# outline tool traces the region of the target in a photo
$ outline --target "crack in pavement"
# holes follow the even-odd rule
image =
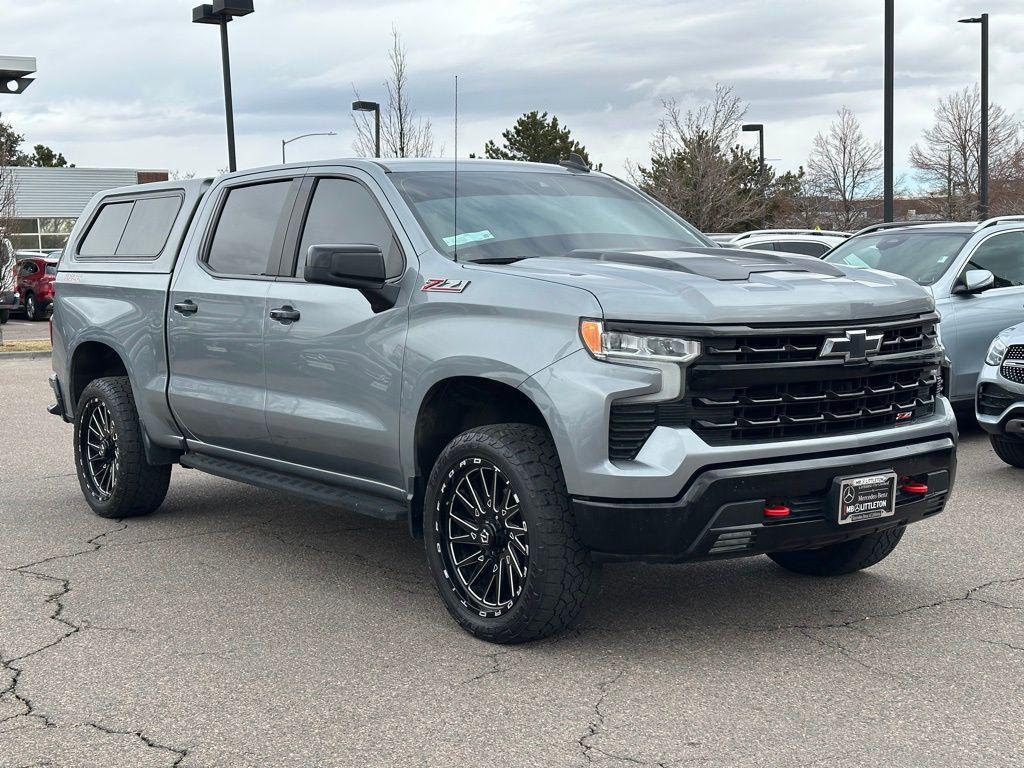
[[[490,676],[500,674],[509,669],[501,666],[499,659],[512,653],[512,650],[501,650],[483,654],[476,654],[479,658],[488,659],[493,667],[463,681],[459,685],[464,686]]]
[[[0,654],[0,668],[10,673],[11,679],[6,688],[0,692],[0,701],[11,700],[17,703],[22,711],[0,719],[0,725],[24,718],[40,719],[46,728],[58,728],[58,724],[36,706],[20,686],[23,669],[18,664],[60,644],[69,638],[94,627],[87,622],[78,625],[65,616],[66,607],[64,600],[72,590],[71,579],[33,570],[42,565],[97,552],[106,545],[103,540],[108,536],[126,530],[129,525],[122,520],[118,520],[118,526],[94,536],[84,543],[89,548],[66,554],[50,556],[12,568],[2,568],[6,571],[53,583],[57,587],[44,599],[44,604],[52,606],[48,620],[57,622],[65,627],[61,635],[55,639],[18,656],[8,658]],[[178,755],[171,767],[180,765],[187,755],[187,751],[159,743],[139,732],[116,731],[92,722],[83,724],[110,734],[137,736],[148,748],[163,750]],[[34,765],[48,765],[45,761]]]
[[[594,759],[591,753],[596,748],[590,743],[603,728],[606,716],[602,708],[611,689],[625,674],[625,668],[618,671],[614,676],[598,683],[599,695],[593,706],[593,713],[587,727],[588,731],[578,739],[578,745],[584,758],[588,764],[593,763]],[[602,750],[596,750],[604,754]]]
[[[148,748],[161,750],[169,752],[177,756],[173,763],[171,763],[171,768],[175,768],[183,762],[188,755],[188,750],[170,746],[155,741],[140,731],[125,731],[113,729],[96,722],[88,722],[83,725],[93,728],[103,733],[111,735],[133,736],[138,738]]]
[[[840,622],[817,624],[802,624],[780,625],[774,627],[754,626],[740,627],[755,632],[775,632],[785,630],[798,630],[850,629],[861,623],[875,619],[889,619],[896,618],[920,611],[932,609],[959,602],[976,602],[1016,610],[1010,606],[1003,605],[975,596],[979,591],[998,585],[1014,584],[1024,582],[1024,576],[1005,579],[995,579],[968,589],[964,595],[945,598],[932,602],[892,612],[866,615],[858,618]]]
[[[816,644],[839,653],[843,657],[866,670],[881,676],[887,680],[892,679],[894,673],[872,665],[864,661],[837,639],[830,640],[816,636],[812,630],[798,629],[799,633]],[[914,679],[920,678],[903,669],[902,673]],[[855,627],[840,627],[854,632]]]
[[[999,641],[995,641],[983,639],[981,642],[992,645],[998,646],[1005,647],[1009,649],[1017,651],[1024,652],[1024,647],[1014,645],[1010,643],[1006,642]]]

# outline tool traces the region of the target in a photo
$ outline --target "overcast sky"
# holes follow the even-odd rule
[[[627,160],[644,161],[663,98],[691,105],[707,97],[716,82],[732,85],[748,106],[747,119],[766,124],[767,155],[779,169],[803,165],[814,137],[844,103],[857,114],[870,138],[882,138],[882,0],[615,0],[377,0],[368,3],[319,0],[256,0],[256,14],[230,24],[240,168],[279,162],[280,139],[311,131],[337,130],[338,137],[312,138],[289,146],[289,161],[352,155],[353,130],[349,113],[353,83],[367,99],[381,98],[392,24],[399,30],[408,49],[413,107],[433,122],[438,146],[453,155],[453,74],[460,78],[459,156],[478,151],[526,110],[541,109],[557,115],[608,171],[622,172]],[[2,54],[37,56],[38,79],[22,97],[0,96],[3,114],[30,143],[47,143],[81,166],[160,168],[208,174],[226,166],[220,61],[217,28],[190,24],[192,2],[173,0],[0,0]],[[937,98],[978,80],[979,27],[955,24],[955,19],[987,10],[992,16],[992,99],[1024,118],[1024,8],[1013,0],[897,0],[896,170],[907,171],[907,151],[929,122]]]

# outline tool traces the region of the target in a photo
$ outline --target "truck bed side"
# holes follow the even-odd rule
[[[167,403],[166,391],[168,370],[165,332],[168,290],[174,267],[199,205],[211,183],[207,179],[123,187],[97,194],[90,202],[72,232],[59,266],[52,326],[54,371],[69,415],[73,412],[82,389],[97,375],[128,375],[135,395],[137,407],[148,436],[156,445],[175,446],[180,437]],[[158,201],[165,221],[173,214],[173,222],[161,245],[140,248],[133,254],[132,241],[154,240],[141,206],[133,219],[136,201]],[[95,227],[94,241],[118,242],[117,248],[97,249],[87,239]],[[121,234],[103,238],[103,228],[114,230],[121,224]],[[174,214],[174,200],[181,202]]]

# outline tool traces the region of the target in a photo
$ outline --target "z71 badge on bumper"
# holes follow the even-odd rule
[[[866,476],[838,479],[838,524],[845,524],[887,517],[895,514],[896,472],[885,472]]]

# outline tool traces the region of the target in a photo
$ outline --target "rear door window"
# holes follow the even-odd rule
[[[268,274],[270,259],[281,220],[291,209],[286,210],[292,179],[233,188],[229,191],[218,220],[207,259],[209,270],[226,275],[257,276]]]

